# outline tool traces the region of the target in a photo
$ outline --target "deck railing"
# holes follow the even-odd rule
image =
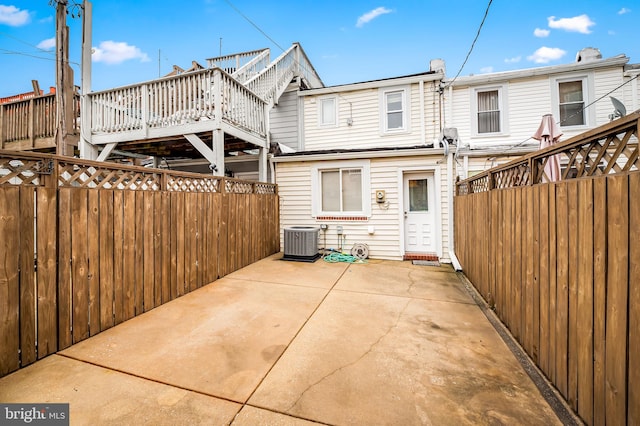
[[[640,418],[640,237],[640,165],[638,146],[638,128],[640,113],[630,115],[551,147],[458,183],[454,206],[455,252],[467,277],[532,359],[587,425],[637,424]],[[544,166],[550,155],[561,155],[562,177],[561,181],[544,183]]]
[[[198,288],[247,265],[279,251],[279,203],[276,185],[211,176],[20,152],[0,151],[0,318],[0,376],[5,375]]]
[[[265,102],[221,69],[215,68],[186,73],[136,85],[88,94],[89,110],[91,114],[90,126],[93,135],[100,135],[133,132],[140,138],[152,136],[155,130],[160,130],[172,126],[210,122],[210,126],[219,128],[223,121],[263,138],[266,137]]]
[[[56,112],[56,94],[48,94],[43,96],[8,103],[0,104],[0,149],[23,150],[42,148],[55,148]],[[79,117],[80,98],[76,96],[73,109],[75,117]],[[79,134],[79,120],[73,120],[74,127],[67,130],[72,134]]]
[[[220,68],[229,74],[233,74],[250,63],[254,62],[256,59],[264,56],[265,52],[268,54],[269,49],[259,49],[257,50],[239,53],[212,58],[207,59],[207,68]]]
[[[267,68],[245,83],[248,88],[263,99],[270,103],[276,102],[279,97],[284,91],[295,75],[301,75],[317,87],[321,86],[322,84],[308,59],[301,48],[298,44],[293,44],[288,50],[284,52]]]

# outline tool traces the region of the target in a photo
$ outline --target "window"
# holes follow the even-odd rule
[[[354,169],[322,170],[321,173],[322,212],[362,212],[362,170],[358,168]]]
[[[581,79],[577,81],[560,82],[558,85],[560,119],[561,125],[568,126],[581,125],[585,125],[583,83]]]
[[[506,84],[501,86],[481,87],[471,90],[471,119],[474,135],[479,136],[486,136],[499,134],[502,135],[508,133],[508,127],[505,121],[507,106],[506,100],[507,88]]]
[[[312,167],[312,215],[315,217],[323,215],[340,216],[369,216],[371,211],[371,196],[369,172],[369,160],[355,160],[353,161],[345,161],[321,163]]]
[[[320,98],[317,106],[319,106],[318,113],[318,121],[320,126],[334,126],[337,124],[336,109],[336,97]]]
[[[590,72],[585,74],[566,75],[561,77],[550,79],[552,99],[553,115],[558,119],[561,127],[574,127],[578,129],[593,125],[596,121],[595,112],[595,108],[588,108],[587,106],[593,97],[594,89],[594,74]]]
[[[477,92],[477,103],[478,107],[477,118],[478,133],[497,133],[501,131],[499,97],[499,91],[497,90]]]
[[[409,120],[407,96],[409,88],[380,89],[380,107],[381,115],[380,119],[381,123],[381,133],[392,133],[409,131]]]

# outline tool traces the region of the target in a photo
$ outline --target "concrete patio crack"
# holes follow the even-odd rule
[[[372,343],[366,351],[355,360],[340,367],[325,375],[315,382],[309,385],[289,407],[284,411],[288,413],[302,400],[307,392],[329,378],[341,371],[356,364],[373,351],[376,346],[397,327],[399,322],[410,303],[412,299],[408,299],[402,309],[399,313],[393,325],[390,326],[387,331],[382,334],[376,341]]]

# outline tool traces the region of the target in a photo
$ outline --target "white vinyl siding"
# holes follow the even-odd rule
[[[304,149],[308,151],[340,149],[363,149],[389,147],[408,147],[431,143],[440,135],[440,112],[437,107],[439,100],[438,85],[426,82],[422,94],[419,83],[406,86],[407,104],[407,119],[408,131],[384,133],[382,127],[380,97],[377,89],[358,90],[341,92],[337,99],[337,110],[338,124],[334,126],[320,127],[318,123],[318,102],[323,96],[303,95],[304,109]]]
[[[296,90],[285,92],[279,99],[278,104],[273,107],[270,111],[270,132],[272,141],[281,143],[295,150],[299,150],[298,123],[298,98]]]
[[[327,232],[321,231],[319,235],[320,245],[330,248],[338,248],[337,226],[342,226],[346,241],[344,248],[348,252],[355,243],[367,243],[371,258],[379,259],[402,260],[402,249],[400,242],[402,209],[398,208],[400,197],[399,178],[404,170],[439,169],[440,180],[435,182],[436,198],[440,220],[439,233],[442,242],[437,245],[442,248],[441,260],[445,262],[450,261],[448,256],[449,244],[447,235],[450,209],[447,205],[447,194],[446,167],[438,164],[441,156],[398,157],[375,159],[370,159],[370,181],[364,198],[370,209],[370,215],[367,221],[335,220],[317,220],[312,215],[312,203],[309,189],[314,169],[323,168],[328,161],[308,162],[277,163],[277,182],[279,186],[281,229],[293,226],[313,226],[318,227],[322,224],[328,224]],[[375,190],[385,190],[387,203],[379,204],[375,202]],[[369,233],[369,227],[373,227],[373,234]],[[283,235],[281,230],[281,244]]]

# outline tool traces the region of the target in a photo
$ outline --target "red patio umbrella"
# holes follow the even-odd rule
[[[553,118],[552,114],[547,114],[542,117],[541,123],[538,129],[532,137],[535,139],[540,141],[540,149],[546,148],[558,142],[560,137],[563,134]],[[560,167],[560,159],[558,154],[549,157],[545,165],[544,170],[545,174],[542,179],[542,182],[551,182],[560,180],[561,176]]]

